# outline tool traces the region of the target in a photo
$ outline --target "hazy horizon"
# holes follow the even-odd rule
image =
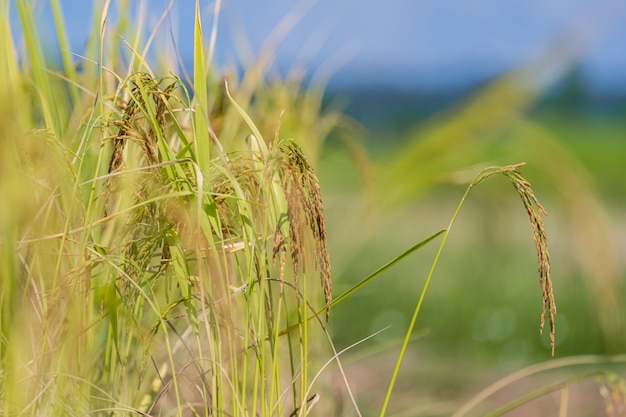
[[[379,2],[350,0],[299,1],[280,0],[269,2],[227,1],[222,2],[215,56],[217,66],[239,65],[258,54],[267,39],[282,31],[284,39],[270,47],[275,54],[275,69],[305,67],[309,75],[327,72],[331,84],[337,86],[386,86],[392,88],[453,89],[464,88],[546,56],[560,55],[559,44],[567,49],[557,60],[576,66],[590,88],[599,91],[626,91],[626,53],[623,48],[626,37],[626,5],[610,0],[601,0],[592,4],[583,1],[499,0],[443,0],[424,2],[390,0],[382,7]],[[92,3],[79,0],[61,0],[73,51],[79,53],[86,43],[93,16]],[[178,0],[174,7],[171,20],[166,20],[161,31],[169,35],[170,23],[184,62],[191,62],[193,42],[192,24],[182,24],[193,19],[195,2]],[[151,28],[168,4],[166,0],[152,0],[144,5],[148,13],[147,27]],[[35,12],[41,22],[39,30],[54,33],[50,10],[40,4]],[[202,2],[206,38],[213,20],[213,2]],[[142,2],[135,2],[136,9],[140,9]]]

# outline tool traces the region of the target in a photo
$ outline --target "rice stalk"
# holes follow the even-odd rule
[[[539,281],[543,299],[542,304],[542,312],[540,322],[540,333],[542,333],[547,315],[550,330],[549,338],[553,357],[555,352],[555,317],[557,312],[554,298],[553,289],[550,273],[550,260],[547,236],[543,222],[541,217],[549,215],[536,198],[530,183],[523,178],[517,169],[525,164],[518,164],[504,167],[484,170],[471,184],[476,185],[493,175],[502,174],[510,180],[516,189],[528,214],[533,232],[534,239],[538,260],[538,265]]]
[[[393,390],[409,343],[430,283],[449,234],[462,207],[465,200],[472,188],[492,176],[500,174],[506,176],[515,186],[522,199],[529,216],[535,234],[534,237],[535,245],[538,255],[538,267],[543,298],[542,312],[540,324],[540,332],[542,332],[545,320],[545,315],[547,314],[551,329],[550,334],[550,340],[553,356],[555,347],[555,335],[554,318],[556,311],[550,276],[549,259],[547,239],[540,215],[547,214],[534,195],[529,183],[520,175],[517,168],[523,164],[487,168],[482,171],[470,182],[453,215],[447,228],[442,235],[442,239],[419,297],[406,333],[381,409],[380,416],[384,416],[388,408]]]

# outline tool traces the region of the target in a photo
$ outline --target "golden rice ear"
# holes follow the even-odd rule
[[[124,150],[129,140],[135,140],[140,145],[147,164],[155,164],[159,162],[158,143],[159,137],[165,138],[167,122],[166,117],[168,113],[167,99],[178,84],[176,80],[162,89],[161,85],[162,81],[144,73],[136,73],[126,80],[130,96],[127,103],[120,103],[123,113],[121,119],[113,121],[112,125],[118,128],[117,134],[111,138],[113,143],[113,149],[109,160],[108,171],[109,176],[106,183],[104,199],[104,217],[108,216],[109,206],[109,200],[112,193],[113,183],[112,174],[119,170],[124,163]],[[142,114],[142,108],[146,107],[146,98],[154,103],[154,125],[148,122],[145,114]]]
[[[548,248],[548,240],[544,225],[541,216],[548,216],[547,212],[536,198],[529,182],[524,179],[519,172],[514,169],[505,174],[513,183],[518,192],[527,211],[533,230],[534,240],[538,258],[538,269],[540,284],[542,291],[543,299],[541,320],[540,325],[540,332],[542,334],[546,316],[547,314],[550,327],[550,341],[553,357],[555,352],[555,316],[557,312],[550,273],[550,258]]]
[[[292,141],[284,141],[277,148],[282,185],[287,201],[287,210],[290,250],[294,272],[296,288],[299,265],[303,254],[307,253],[306,244],[306,238],[303,234],[307,229],[311,234],[315,243],[314,253],[316,266],[319,272],[326,305],[326,320],[328,320],[332,301],[332,282],[330,258],[327,243],[326,227],[323,212],[323,205],[318,178],[299,146]],[[279,250],[285,250],[283,245],[275,246],[275,257]]]
[[[540,325],[540,333],[542,333],[545,323],[546,315],[548,318],[548,322],[550,326],[550,341],[553,357],[555,352],[555,317],[557,312],[552,283],[550,275],[550,258],[548,248],[548,239],[542,219],[542,215],[547,216],[547,212],[535,196],[530,183],[522,177],[517,168],[524,165],[524,163],[513,165],[487,169],[473,181],[472,185],[476,185],[492,175],[499,174],[505,175],[513,184],[521,198],[530,220],[534,236],[534,240],[538,258],[538,268],[540,284],[543,298]]]

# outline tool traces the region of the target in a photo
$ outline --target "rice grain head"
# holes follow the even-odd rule
[[[323,213],[323,203],[318,179],[312,167],[308,162],[300,147],[294,142],[289,140],[278,144],[276,149],[281,181],[287,204],[287,216],[289,236],[289,248],[294,272],[296,289],[298,285],[297,278],[300,264],[307,252],[305,248],[306,238],[304,234],[308,230],[312,235],[314,242],[315,263],[320,275],[326,306],[326,319],[328,321],[332,299],[332,283],[330,259],[328,251],[326,229]],[[285,243],[285,238],[280,230],[280,222],[276,229],[273,254],[274,260],[279,259],[282,275],[284,272],[284,259],[287,249]]]
[[[522,177],[517,168],[524,165],[524,163],[519,164],[486,169],[474,181],[471,185],[476,185],[492,175],[499,174],[503,174],[512,182],[520,197],[528,214],[533,231],[535,246],[538,258],[538,266],[539,280],[543,298],[542,305],[542,312],[540,322],[540,333],[542,334],[546,319],[547,318],[550,328],[550,333],[549,337],[553,357],[555,352],[555,317],[557,312],[550,272],[550,258],[548,248],[548,240],[544,225],[542,220],[542,216],[548,216],[547,212],[537,199],[531,187],[531,184]]]

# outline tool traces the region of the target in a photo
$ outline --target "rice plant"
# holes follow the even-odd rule
[[[58,415],[273,415],[306,414],[313,403],[312,371],[317,353],[333,349],[324,332],[325,317],[313,328],[303,318],[316,310],[319,293],[330,307],[331,281],[322,199],[314,171],[297,143],[280,135],[280,113],[265,113],[275,134],[267,140],[219,79],[206,78],[202,24],[197,7],[193,94],[177,76],[157,77],[136,45],[111,40],[114,31],[108,31],[109,3],[100,12],[99,39],[92,39],[82,73],[73,68],[74,57],[63,50],[64,72],[49,67],[34,26],[30,3],[21,0],[18,4],[26,49],[18,52],[10,34],[9,3],[3,3],[2,97],[3,195],[10,196],[2,216],[2,302],[1,385],[3,414]],[[280,331],[299,322],[297,333],[279,337]],[[138,40],[144,28],[135,28]]]
[[[9,3],[0,5],[1,58],[0,85],[0,195],[5,197],[0,217],[0,409],[3,415],[131,415],[280,416],[332,415],[335,411],[319,376],[333,362],[343,376],[340,357],[326,328],[333,307],[412,253],[441,237],[440,246],[415,310],[380,415],[384,415],[430,280],[453,224],[469,190],[490,176],[503,174],[513,183],[529,215],[537,250],[543,305],[540,329],[547,320],[554,353],[556,308],[553,294],[546,233],[541,216],[546,213],[516,165],[486,169],[471,182],[448,227],[417,243],[335,299],[322,194],[314,167],[326,134],[344,121],[340,115],[321,112],[321,96],[290,82],[266,83],[260,76],[265,64],[249,68],[243,79],[214,77],[210,64],[220,1],[216,2],[215,19],[209,43],[205,42],[199,0],[196,4],[193,76],[184,80],[171,68],[153,68],[146,56],[154,36],[145,37],[146,28],[129,25],[124,15],[116,22],[109,20],[110,1],[96,11],[92,35],[78,69],[67,46],[61,48],[61,70],[48,62],[32,16],[32,2],[17,1],[24,48],[12,38]],[[51,1],[60,45],[68,44],[59,3]],[[342,383],[350,401],[349,413],[362,414],[344,376]],[[610,392],[622,392],[616,378],[603,380]]]

